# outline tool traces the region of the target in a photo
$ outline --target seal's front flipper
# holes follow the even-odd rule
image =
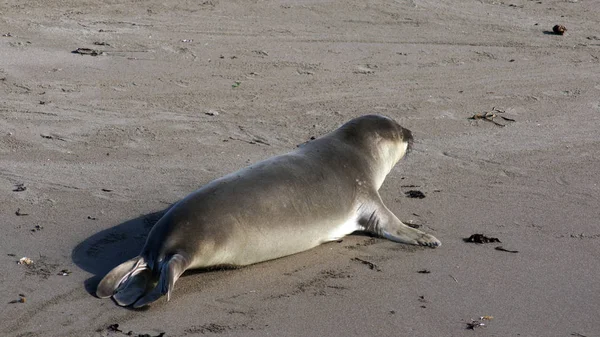
[[[441,242],[433,236],[416,229],[403,224],[382,202],[377,205],[371,205],[368,212],[364,212],[359,222],[365,231],[395,242],[432,247],[433,248],[441,246]]]
[[[160,277],[156,286],[133,304],[133,308],[138,308],[149,304],[157,300],[162,296],[166,294],[167,296],[167,302],[170,298],[170,295],[174,287],[174,284],[177,280],[185,271],[189,265],[186,259],[181,254],[175,254],[170,258],[160,263]]]
[[[383,230],[382,237],[392,241],[403,243],[416,245],[427,246],[432,248],[436,248],[441,246],[441,242],[433,236],[416,229],[407,226],[398,220],[398,224],[393,225],[395,226],[390,226],[391,228]]]

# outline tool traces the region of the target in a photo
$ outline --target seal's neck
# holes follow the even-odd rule
[[[386,140],[381,140],[377,148],[379,149],[378,162],[380,169],[375,180],[376,188],[379,189],[386,177],[391,171],[398,161],[403,158],[406,153],[408,149],[408,142],[403,140],[403,141],[398,142]]]

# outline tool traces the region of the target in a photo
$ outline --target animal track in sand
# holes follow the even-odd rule
[[[334,294],[339,295],[341,290],[348,290],[349,288],[343,285],[337,284],[332,284],[331,280],[337,280],[348,279],[352,277],[348,272],[341,270],[327,269],[322,271],[316,276],[306,281],[301,281],[296,285],[294,290],[282,294],[265,297],[265,299],[276,299],[289,297],[301,294],[310,294],[314,296],[326,296]]]

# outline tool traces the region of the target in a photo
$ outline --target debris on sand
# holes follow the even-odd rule
[[[71,52],[75,54],[85,55],[96,56],[103,55],[103,52],[95,49],[87,48],[78,48],[75,50]]]
[[[21,303],[26,303],[26,298],[24,294],[19,294],[19,299],[17,300],[13,300],[7,303],[10,303],[8,304]]]
[[[62,276],[67,276],[71,274],[72,272],[67,269],[64,269],[60,271],[57,275]]]
[[[428,274],[432,272],[431,271],[427,269],[421,269],[423,270],[419,270],[418,273],[424,274]]]
[[[16,212],[15,210],[15,215],[18,216],[26,216],[30,214],[22,212],[20,208],[18,208]]]
[[[476,330],[474,329],[480,327],[484,327],[487,325],[483,322],[486,321],[488,321],[493,319],[493,316],[486,315],[480,317],[479,320],[475,320],[471,319],[471,322],[467,322],[466,325],[467,325],[466,328],[468,330]]]
[[[494,107],[489,111],[481,113],[477,113],[470,117],[469,118],[469,119],[474,120],[482,120],[490,122],[500,127],[504,127],[507,125],[498,122],[494,120],[494,118],[499,117],[506,121],[513,122],[515,122],[515,120],[511,118],[505,117],[497,114],[505,113],[505,111]]]
[[[375,73],[375,69],[378,67],[375,65],[367,64],[365,65],[357,66],[354,71],[354,73],[359,74],[371,74]]]
[[[256,138],[255,138],[251,140],[246,140],[238,138],[232,137],[230,135],[229,139],[231,140],[235,140],[244,142],[250,144],[261,144],[269,146],[271,145],[267,142],[263,140]]]
[[[566,33],[567,29],[565,26],[561,25],[555,25],[552,30],[555,34],[560,35],[564,35]]]
[[[474,234],[469,237],[464,239],[465,242],[469,242],[481,244],[488,243],[496,242],[501,243],[501,242],[498,238],[488,237],[482,234]]]
[[[467,324],[467,330],[475,330],[475,328],[480,327],[486,326],[484,325],[486,324],[482,322],[477,320],[475,320],[473,321],[465,323]]]
[[[410,190],[406,192],[405,191],[405,195],[410,198],[414,198],[421,199],[425,198],[425,194],[422,192],[418,190]]]
[[[107,327],[107,330],[113,332],[121,332],[123,331],[119,329],[119,324],[115,324],[117,323],[113,324],[112,324]]]
[[[56,139],[62,141],[67,141],[66,139],[62,137],[55,134],[40,134],[41,137],[47,139]]]
[[[506,249],[501,246],[498,246],[494,248],[497,249],[495,250],[502,251],[512,253],[519,253],[519,251],[515,250],[510,250]]]
[[[40,225],[35,225],[33,229],[29,230],[32,232],[34,232],[41,231],[44,227]]]
[[[262,50],[254,50],[253,52],[263,57],[269,56],[269,55],[266,51]]]
[[[33,265],[34,263],[34,262],[31,258],[25,257],[21,257],[23,258],[19,259],[18,264],[27,265]]]
[[[426,297],[422,296],[419,296],[418,301],[422,303],[429,303],[429,301],[424,298]],[[425,305],[420,305],[421,308],[427,308],[427,306]]]
[[[575,332],[570,334],[572,335],[570,336],[581,337],[586,337],[588,336]]]
[[[128,336],[147,337],[163,337],[165,336],[165,332],[160,333],[157,335],[143,334],[135,333],[132,331],[130,331],[126,333],[122,330],[119,328],[119,324],[115,323],[110,325],[106,328],[107,331],[112,332],[118,332]],[[98,332],[102,331],[102,329],[99,329]]]
[[[366,265],[370,268],[368,269],[379,271],[377,272],[381,272],[381,269],[375,264],[369,261],[358,258],[354,258],[351,260],[361,262],[361,263]]]
[[[16,185],[15,183],[15,188],[11,191],[16,192],[21,192],[26,190],[27,188],[28,187],[24,186],[24,183],[17,183]]]

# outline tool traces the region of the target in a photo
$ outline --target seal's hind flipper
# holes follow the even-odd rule
[[[157,300],[162,296],[166,294],[167,296],[167,302],[170,298],[170,295],[174,287],[174,284],[181,275],[186,270],[189,265],[186,259],[181,254],[175,254],[169,259],[160,263],[160,277],[155,287],[148,292],[141,298],[134,303],[132,307],[138,308],[149,304]]]
[[[114,295],[117,290],[135,271],[146,267],[142,257],[138,256],[119,265],[110,271],[100,282],[97,287],[96,295],[100,298],[106,298]]]
[[[113,298],[120,306],[128,306],[134,303],[148,291],[155,283],[152,279],[152,272],[149,268],[145,267],[136,270],[128,276],[128,278],[117,288]]]
[[[432,247],[433,248],[441,246],[441,242],[433,236],[416,229],[403,224],[378,198],[379,203],[370,205],[364,208],[359,223],[365,231],[375,235],[380,236],[395,242]]]

